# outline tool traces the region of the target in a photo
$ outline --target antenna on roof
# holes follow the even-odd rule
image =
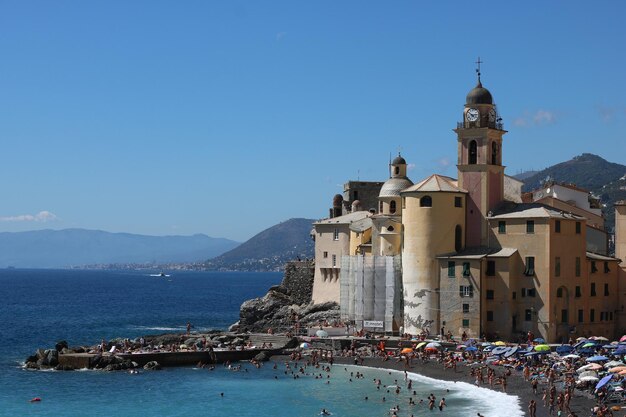
[[[480,78],[481,74],[480,69],[480,64],[484,62],[480,60],[480,57],[478,57],[478,60],[476,62],[477,66],[476,71],[479,83],[481,82]]]

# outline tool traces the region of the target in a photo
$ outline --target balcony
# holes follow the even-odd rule
[[[465,128],[482,128],[486,127],[498,130],[504,130],[502,122],[490,122],[482,123],[478,121],[472,122],[465,121],[461,122],[457,122],[457,127],[458,129]]]

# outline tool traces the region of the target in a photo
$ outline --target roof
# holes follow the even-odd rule
[[[604,261],[614,261],[621,262],[621,259],[602,255],[590,252],[586,252],[586,256],[588,259]]]
[[[406,160],[402,157],[399,155],[395,158],[394,158],[391,164],[394,165],[398,165],[402,164],[406,165]]]
[[[467,94],[466,99],[466,104],[470,105],[473,104],[493,104],[493,99],[491,93],[485,88],[484,88],[479,80],[477,85]]]
[[[584,220],[584,217],[554,209],[549,206],[537,203],[511,203],[503,206],[492,215],[487,217],[491,219],[536,218],[550,218],[567,219]]]
[[[402,193],[415,192],[456,192],[467,193],[467,191],[459,187],[458,188],[458,183],[455,179],[437,174],[434,174],[409,188],[405,189]]]
[[[363,232],[371,228],[372,226],[372,221],[371,217],[366,217],[366,218],[352,222],[349,227],[351,231],[358,232]]]
[[[413,182],[406,177],[394,177],[387,180],[383,185],[379,193],[379,197],[398,197],[401,191],[413,185]]]
[[[482,259],[486,257],[491,258],[507,258],[517,253],[517,248],[502,248],[498,249],[485,247],[481,246],[481,247],[466,248],[465,250],[457,253],[443,254],[436,257],[439,259]]]
[[[344,215],[332,218],[324,219],[317,222],[313,223],[314,225],[333,224],[350,224],[354,222],[358,221],[370,216],[370,213],[366,211],[357,211],[359,212],[354,212]]]

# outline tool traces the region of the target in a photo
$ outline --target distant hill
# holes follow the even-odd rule
[[[212,270],[262,271],[276,271],[281,270],[286,262],[299,258],[313,258],[314,250],[314,243],[310,236],[312,228],[313,219],[294,218],[271,227],[257,234],[239,246],[225,253],[206,262],[205,267]]]
[[[601,199],[606,220],[607,230],[612,231],[614,227],[614,211],[613,204],[619,200],[626,200],[626,166],[616,163],[609,162],[594,154],[585,153],[569,160],[544,169],[523,180],[524,184],[523,191],[531,191],[540,187],[543,182],[549,179],[559,182],[571,183],[588,190]]]
[[[29,268],[56,268],[100,264],[156,264],[194,262],[202,261],[209,257],[219,255],[237,246],[238,242],[221,238],[214,238],[199,234],[191,236],[151,236],[123,233],[113,233],[95,230],[75,229],[45,230],[12,233],[8,232],[0,233],[0,268],[10,267]]]

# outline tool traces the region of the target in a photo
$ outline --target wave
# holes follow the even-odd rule
[[[175,332],[186,331],[186,325],[182,325],[174,327],[162,326],[128,326],[128,328],[133,330],[150,331],[170,331]],[[205,331],[214,330],[214,328],[204,327],[197,327],[192,327],[192,332]]]

